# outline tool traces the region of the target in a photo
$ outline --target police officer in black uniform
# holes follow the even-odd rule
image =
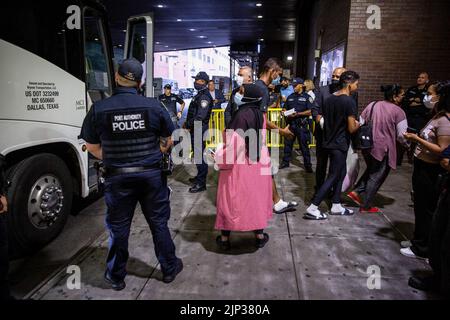
[[[413,128],[419,132],[423,129],[431,117],[430,110],[426,108],[423,101],[428,92],[429,84],[429,75],[423,71],[418,77],[416,85],[408,89],[405,93],[405,97],[403,101],[403,107],[405,112],[407,116],[408,126],[411,128]]]
[[[117,87],[112,97],[95,103],[91,108],[84,121],[81,136],[87,143],[87,150],[97,158],[103,160],[106,173],[106,179],[104,187],[107,210],[106,222],[110,235],[110,242],[105,279],[115,291],[125,289],[126,264],[129,256],[128,249],[128,240],[132,221],[136,205],[138,201],[152,232],[156,255],[160,263],[165,283],[172,282],[183,267],[182,261],[176,257],[174,244],[168,228],[168,221],[170,217],[170,205],[167,178],[161,171],[161,161],[163,152],[168,152],[172,142],[170,138],[174,129],[173,124],[168,113],[156,99],[150,99],[137,94],[143,72],[141,64],[136,59],[128,59],[121,64],[115,76]],[[167,138],[165,146],[160,144],[161,138]]]
[[[427,72],[422,72],[417,79],[416,85],[408,89],[405,93],[405,97],[402,103],[402,107],[406,114],[407,118],[408,126],[413,129],[418,133],[423,129],[431,118],[431,112],[425,105],[423,101],[428,92],[429,84],[429,76]],[[398,144],[397,149],[398,156],[397,159],[397,164],[401,166],[406,149],[402,146]],[[412,162],[414,150],[415,150],[415,144],[412,144],[408,151],[408,157],[410,162]]]
[[[186,123],[186,128],[190,130],[193,149],[194,151],[194,158],[198,172],[196,177],[189,180],[190,182],[194,184],[189,190],[190,193],[198,193],[206,190],[206,182],[208,171],[208,166],[204,159],[203,154],[206,147],[206,143],[203,139],[204,134],[208,130],[209,122],[213,105],[213,100],[207,87],[209,80],[209,76],[204,72],[200,72],[194,77],[195,81],[194,86],[198,93],[193,99],[189,107]]]
[[[168,111],[173,123],[175,128],[177,129],[179,128],[178,121],[181,117],[185,106],[185,103],[183,99],[177,95],[173,94],[171,91],[172,88],[170,84],[168,84],[164,86],[164,94],[160,95],[158,99]],[[178,111],[177,107],[177,103],[181,105],[180,111]]]
[[[287,111],[294,109],[295,113],[287,117],[287,121],[289,125],[289,129],[294,133],[300,143],[300,147],[303,157],[306,172],[311,173],[313,172],[312,168],[310,152],[308,145],[310,141],[310,133],[308,125],[308,120],[311,115],[311,110],[313,106],[309,99],[309,95],[305,92],[303,87],[304,81],[300,78],[295,78],[293,81],[294,90],[295,92],[288,97],[285,104],[285,107]],[[293,146],[295,140],[285,139],[284,157],[279,169],[281,169],[289,167]]]

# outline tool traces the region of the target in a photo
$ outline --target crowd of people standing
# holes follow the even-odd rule
[[[449,188],[450,102],[450,81],[430,83],[428,74],[424,72],[418,76],[417,85],[406,90],[399,84],[381,85],[382,100],[370,102],[359,114],[358,101],[358,91],[360,76],[356,72],[340,68],[334,70],[332,84],[316,90],[312,81],[295,78],[291,81],[284,77],[278,82],[277,69],[271,69],[270,60],[265,66],[271,78],[252,85],[249,78],[234,91],[226,112],[228,129],[264,128],[261,141],[265,142],[266,130],[272,130],[265,114],[269,106],[282,108],[290,134],[282,132],[285,137],[285,147],[280,169],[289,167],[294,139],[298,139],[303,154],[305,172],[313,172],[306,135],[302,134],[303,125],[307,129],[309,120],[315,121],[316,155],[316,181],[315,194],[303,218],[313,220],[325,220],[329,215],[346,216],[355,214],[355,210],[342,206],[342,192],[356,204],[361,214],[382,213],[381,209],[375,206],[375,196],[391,172],[401,165],[403,150],[414,157],[413,163],[412,188],[415,218],[415,228],[413,240],[402,242],[401,254],[411,258],[428,259],[435,273],[432,277],[421,279],[413,276],[409,282],[410,286],[423,290],[439,289],[443,293],[450,293],[450,223]],[[271,194],[267,187],[268,180],[259,175],[255,164],[262,165],[261,159],[269,155],[264,142],[258,159],[250,159],[248,143],[243,136],[224,134],[224,145],[217,151],[220,158],[232,149],[241,150],[246,156],[247,162],[241,166],[228,164],[220,167],[219,190],[217,194],[217,217],[216,228],[223,233],[217,239],[218,246],[227,251],[230,247],[230,231],[255,231],[258,247],[263,247],[270,237],[263,230],[271,216],[267,199]],[[322,212],[319,207],[324,200],[332,200],[328,212]],[[365,161],[366,170],[359,176],[359,153]],[[250,73],[247,67],[239,73]],[[240,190],[246,195],[243,200]],[[275,204],[273,212],[278,213]],[[254,90],[259,86],[262,91]]]

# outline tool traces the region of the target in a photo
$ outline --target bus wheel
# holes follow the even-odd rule
[[[71,175],[64,161],[52,154],[39,154],[25,159],[9,170],[9,178],[11,185],[8,191],[9,203],[9,231],[12,246],[13,256],[19,253],[29,253],[45,245],[55,238],[62,230],[71,211],[73,192]]]

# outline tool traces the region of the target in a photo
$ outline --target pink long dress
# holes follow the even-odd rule
[[[270,157],[266,144],[266,131],[265,128],[262,132],[263,145],[259,162],[251,162],[245,154],[245,141],[240,135],[235,132],[231,134],[224,132],[224,145],[218,148],[215,158],[218,166],[220,170],[217,195],[217,214],[215,227],[217,230],[240,231],[251,231],[265,229],[273,213],[272,204],[272,183]],[[265,116],[263,128],[267,127]]]

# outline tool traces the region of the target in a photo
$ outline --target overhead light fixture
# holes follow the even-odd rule
[[[170,46],[166,45],[165,48],[168,48]]]
[[[164,5],[160,4],[158,4],[157,7],[160,8],[164,8]]]
[[[262,7],[262,3],[256,3],[256,7]]]
[[[211,41],[206,42],[209,44],[210,44],[214,43]]]
[[[128,31],[125,29],[123,30],[121,31],[125,33]]]
[[[197,29],[192,28],[190,29],[188,30],[192,32],[193,32],[197,30]]]
[[[161,42],[156,42],[157,45],[161,44],[159,43]]]
[[[256,18],[261,19],[264,17],[261,15],[260,15]]]
[[[287,59],[288,61],[292,61],[293,59],[293,57],[292,56],[288,56]]]
[[[263,42],[265,40],[262,38],[258,40],[261,42]]]
[[[198,36],[198,38],[203,39],[207,38],[207,37],[203,35],[199,35],[201,36]]]
[[[175,21],[179,22],[182,22],[182,19],[178,19]]]

